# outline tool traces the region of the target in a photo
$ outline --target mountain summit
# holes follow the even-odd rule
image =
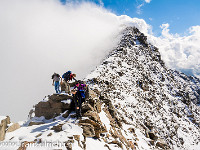
[[[19,149],[23,149],[28,144],[35,144],[34,146],[41,144],[45,144],[51,141],[50,146],[53,142],[58,141],[52,148],[48,148],[43,145],[43,149],[54,149],[60,145],[59,149],[75,150],[84,149],[88,150],[99,149],[111,150],[124,149],[130,150],[141,149],[197,149],[200,147],[200,90],[200,81],[199,79],[167,68],[161,58],[158,48],[147,42],[147,37],[135,27],[127,27],[122,33],[121,41],[109,54],[105,60],[91,73],[87,76],[85,80],[89,86],[86,101],[83,105],[82,114],[82,119],[76,120],[74,116],[74,112],[71,106],[72,97],[65,94],[55,94],[48,96],[43,100],[37,104],[30,114],[30,119],[26,122],[18,129],[12,132],[6,133],[4,142],[14,142],[23,143]]]
[[[200,123],[199,117],[200,113],[200,83],[199,79],[191,76],[187,76],[184,74],[177,71],[169,70],[165,65],[157,48],[147,42],[147,38],[137,28],[131,27],[127,27],[123,33],[122,39],[116,49],[115,48],[97,69],[86,78],[90,80],[90,85],[93,89],[97,89],[105,97],[102,99],[107,99],[111,100],[117,111],[120,119],[126,120],[127,124],[131,124],[133,128],[149,139],[145,139],[149,148],[144,148],[144,144],[137,146],[142,149],[155,149],[155,146],[160,146],[159,140],[162,140],[166,145],[165,149],[197,149],[200,141],[200,129],[199,131]],[[150,147],[148,142],[153,143]]]

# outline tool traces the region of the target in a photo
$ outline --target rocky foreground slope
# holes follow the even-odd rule
[[[125,149],[129,150],[142,149],[184,149],[189,150],[193,149],[197,150],[200,146],[200,80],[194,77],[189,77],[179,72],[167,69],[163,61],[157,48],[147,42],[146,37],[137,28],[129,27],[124,30],[122,38],[119,44],[108,56],[85,80],[89,86],[86,101],[83,105],[82,115],[82,119],[77,120],[73,111],[72,96],[64,94],[55,94],[48,96],[36,105],[34,109],[30,112],[30,119],[22,125],[20,129],[7,133],[4,142],[11,142],[16,143],[9,149],[24,149],[27,144],[27,149],[31,149],[29,145],[33,144],[33,149],[41,145],[43,149],[55,149],[80,150],[84,149],[88,150],[99,149],[118,150]]]

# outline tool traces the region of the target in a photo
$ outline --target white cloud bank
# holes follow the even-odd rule
[[[117,36],[124,24],[128,25],[135,26],[148,35],[148,39],[154,44],[159,47],[163,58],[168,66],[180,70],[192,70],[193,73],[199,73],[199,64],[198,59],[200,52],[198,43],[200,43],[199,30],[198,26],[190,28],[190,36],[182,37],[170,34],[168,29],[168,25],[162,25],[163,33],[161,37],[153,37],[151,30],[151,26],[147,24],[144,20],[136,18],[131,18],[127,16],[117,16],[100,7],[89,3],[61,5],[58,0],[0,0],[0,64],[1,72],[0,77],[1,87],[0,92],[1,98],[0,115],[10,115],[12,120],[21,120],[26,118],[30,108],[45,96],[55,91],[51,85],[51,76],[53,72],[63,73],[69,69],[76,73],[78,78],[82,78],[92,70],[116,44],[118,40]]]
[[[75,5],[71,4],[64,6],[57,0],[0,0],[0,67],[1,71],[0,78],[1,86],[0,93],[1,97],[0,112],[1,115],[10,115],[12,119],[20,120],[26,118],[31,107],[44,97],[46,95],[54,92],[51,79],[51,76],[55,71],[61,74],[68,70],[70,70],[77,74],[78,79],[82,78],[92,70],[106,54],[110,50],[116,45],[116,36],[119,32],[119,22],[116,16],[101,8],[93,4],[84,3],[81,5]]]
[[[165,24],[161,25],[162,30],[162,34],[160,37],[156,37],[150,36],[149,39],[150,42],[155,45],[159,48],[163,59],[168,67],[174,69],[181,71],[187,74],[188,75],[194,75],[200,78],[200,43],[200,26],[193,26],[189,28],[189,35],[185,36],[181,36],[177,34],[171,34],[169,28],[169,24]]]

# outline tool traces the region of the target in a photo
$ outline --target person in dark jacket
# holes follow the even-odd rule
[[[72,74],[72,72],[70,71],[68,71],[62,75],[61,83],[62,85],[64,82],[65,88],[65,93],[71,94],[70,85],[69,86],[69,81],[73,80],[71,79],[77,80],[75,79],[76,75],[77,74]],[[62,81],[63,78],[65,80]]]
[[[75,104],[75,108],[76,114],[77,119],[82,117],[81,114],[81,106],[84,101],[85,103],[85,91],[87,86],[85,85],[87,84],[85,84],[80,81],[78,81],[74,87],[74,90],[77,90],[73,92],[73,99]]]

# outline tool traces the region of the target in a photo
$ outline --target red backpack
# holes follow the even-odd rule
[[[71,73],[69,77],[70,80],[74,79],[72,78],[74,77],[72,73]]]

